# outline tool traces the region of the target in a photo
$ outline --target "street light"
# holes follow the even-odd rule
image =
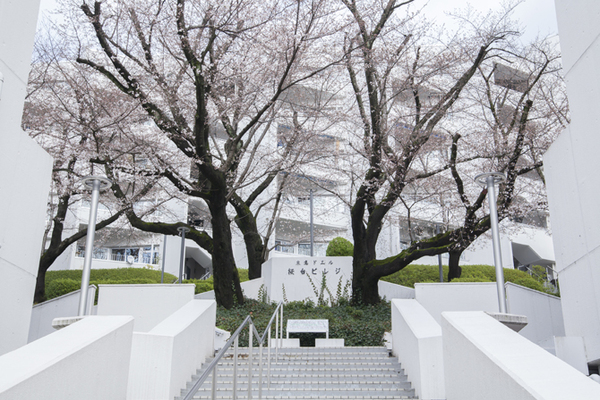
[[[314,234],[313,213],[313,189],[309,189],[310,198],[309,196],[310,202],[310,256],[313,257],[314,255]]]
[[[505,181],[506,177],[503,173],[495,172],[490,172],[477,175],[474,180],[483,187],[487,187],[487,193],[490,212],[490,220],[492,232],[492,238],[494,259],[499,307],[500,313],[507,314],[507,309],[504,282],[504,278],[500,248],[500,243],[498,223],[498,216],[496,204],[496,200],[495,185]]]
[[[438,254],[439,275],[439,279],[442,284],[444,281],[443,269],[442,256],[441,254]],[[440,225],[438,224],[436,224],[436,234],[437,236],[440,232]]]
[[[181,284],[182,282],[183,269],[185,257],[185,234],[190,231],[190,229],[186,227],[179,227],[178,226],[177,231],[181,233],[181,238],[182,236],[181,243],[180,264],[179,275],[179,279],[178,283]]]
[[[112,182],[106,178],[97,176],[88,176],[83,178],[84,185],[92,189],[92,194],[86,238],[86,244],[82,276],[78,316],[84,316],[87,310],[88,290],[91,268],[91,264],[94,242],[97,215],[97,211],[99,200],[99,192],[106,189],[112,185]]]

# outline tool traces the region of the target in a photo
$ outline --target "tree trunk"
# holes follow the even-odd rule
[[[227,203],[224,190],[217,190],[210,195],[208,203],[211,214],[213,233],[213,246],[212,261],[213,269],[215,298],[218,304],[230,310],[236,304],[243,304],[244,300],[240,284],[238,272],[235,263],[232,246],[232,238],[229,219],[226,212]]]
[[[46,300],[45,289],[45,282],[46,272],[48,268],[44,268],[40,265],[38,270],[38,274],[36,280],[36,285],[34,295],[34,303],[40,303]]]
[[[464,250],[455,250],[449,252],[449,266],[448,281],[450,282],[454,279],[461,278],[462,269],[459,265],[460,257],[463,251]]]
[[[244,216],[238,212],[238,214],[235,219],[236,224],[242,233],[243,234],[248,261],[248,269],[249,279],[261,278],[261,270],[263,262],[265,261],[263,257],[264,245],[256,224],[256,219],[248,209]]]
[[[368,240],[368,233],[362,220],[362,213],[354,208],[352,212],[353,236],[354,241],[353,264],[352,293],[352,303],[356,305],[365,304],[376,304],[380,302],[380,298],[378,292],[378,277],[373,276],[369,262],[376,259],[375,242],[372,240]]]

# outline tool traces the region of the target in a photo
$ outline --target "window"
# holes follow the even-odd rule
[[[91,203],[90,202],[89,200],[83,199],[82,202],[82,207],[85,208],[90,208]],[[109,209],[109,208],[100,202],[98,204],[98,210],[103,210],[108,211]]]
[[[276,246],[275,247],[275,251],[279,251],[280,252],[294,254],[294,245],[289,243],[290,242],[280,240],[276,240],[275,242]]]
[[[311,252],[310,243],[299,243],[298,246],[298,254],[301,255],[310,256],[311,254]]]

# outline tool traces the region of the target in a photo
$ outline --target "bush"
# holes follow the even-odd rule
[[[158,271],[145,268],[120,268],[116,269],[92,269],[90,272],[90,284],[153,284],[160,283],[161,279],[161,271]],[[59,271],[48,271],[46,274],[46,299],[51,299],[79,289],[81,285],[82,270],[63,270]],[[170,283],[177,278],[171,274],[164,273],[164,283]]]
[[[71,279],[59,278],[52,281],[46,284],[46,295],[47,299],[55,298],[69,293],[81,289],[81,280],[77,281],[78,280]]]
[[[213,282],[212,277],[210,279],[204,280],[193,279],[191,280],[184,280],[183,283],[191,283],[195,284],[195,294],[197,294],[209,291],[214,290]]]
[[[337,237],[332,240],[329,243],[326,250],[326,256],[353,256],[353,244],[349,241],[341,237]]]
[[[391,275],[381,278],[382,280],[413,288],[415,283],[434,282],[439,282],[439,267],[434,265],[410,265]],[[461,278],[454,279],[453,282],[496,282],[495,267],[487,265],[466,265],[461,267],[462,269]],[[545,293],[554,294],[551,290],[546,288],[542,283],[525,272],[513,269],[504,269],[504,274],[505,282],[510,282]],[[443,266],[444,276],[444,281],[447,282],[448,270],[448,266]]]

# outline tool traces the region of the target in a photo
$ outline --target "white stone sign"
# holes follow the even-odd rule
[[[282,257],[270,259],[262,265],[262,275],[267,293],[271,301],[301,301],[309,299],[315,302],[322,291],[325,301],[330,301],[330,292],[332,297],[337,297],[338,285],[343,290],[346,286],[349,293],[352,276],[352,257]],[[328,291],[323,289],[323,280]]]
[[[289,340],[289,333],[325,333],[327,339],[329,338],[328,323],[328,319],[307,319],[299,320],[291,319],[287,321],[286,330],[286,336]]]

